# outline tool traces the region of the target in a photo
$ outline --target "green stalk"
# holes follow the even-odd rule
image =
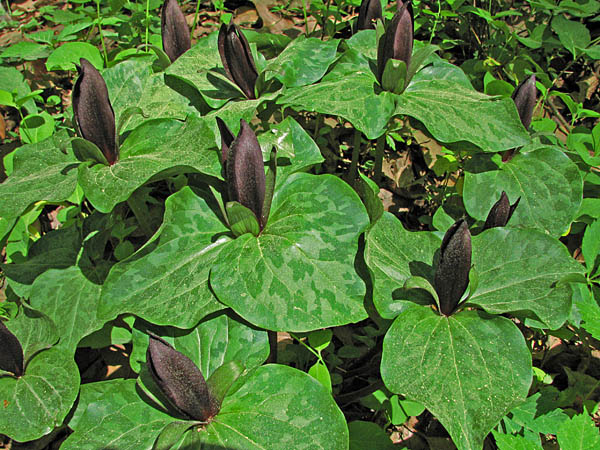
[[[103,50],[105,63],[105,67],[108,67],[108,59],[106,46],[104,41],[100,18],[100,0],[96,0],[97,12],[97,24],[101,41]]]
[[[197,21],[199,14],[199,9],[200,3],[198,0],[196,7],[194,19],[193,26],[190,32],[190,36],[191,40],[193,38],[193,34],[195,30],[197,25]]]
[[[382,163],[384,155],[385,143],[386,136],[384,132],[377,140],[376,145],[376,150],[374,170],[374,183],[379,184],[382,177]]]
[[[350,167],[349,172],[349,181],[353,184],[358,176],[357,169],[358,171],[358,162],[360,151],[360,145],[362,133],[358,129],[354,129],[354,134],[353,147],[352,154],[352,158]]]
[[[148,53],[150,53],[150,50],[148,46],[149,44],[149,0],[146,0],[146,8],[145,29],[145,45]]]

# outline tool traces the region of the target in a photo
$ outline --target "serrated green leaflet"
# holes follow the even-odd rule
[[[159,119],[145,122],[129,134],[121,146],[119,160],[112,166],[84,164],[79,169],[79,182],[91,203],[101,212],[110,212],[118,202],[127,200],[133,191],[158,174],[163,176],[183,171],[194,171],[216,176],[220,174],[219,156],[213,143],[214,139],[211,131],[204,120],[191,116],[185,122],[169,119]]]
[[[439,141],[446,143],[465,141],[471,142],[487,152],[496,152],[524,145],[529,142],[529,136],[520,121],[512,99],[499,99],[485,95],[452,81],[444,80],[414,80],[402,94],[396,97],[396,107],[395,114],[404,114],[417,119],[422,122],[430,133]]]
[[[166,200],[164,221],[159,233],[158,244],[154,250],[149,253],[142,251],[128,259],[115,265],[104,284],[98,313],[100,318],[109,320],[122,313],[129,312],[158,325],[170,325],[182,328],[190,328],[206,315],[223,308],[210,291],[208,284],[209,270],[224,244],[229,241],[229,231],[216,215],[217,206],[196,195],[189,187],[186,187]]]
[[[72,357],[59,349],[53,348],[41,352],[34,356],[28,364],[24,375],[18,379],[8,376],[0,377],[0,397],[2,401],[0,408],[0,432],[18,441],[23,442],[36,439],[50,432],[62,423],[76,398],[79,388],[79,371]]]
[[[466,167],[464,190],[464,202],[467,212],[476,219],[485,220],[491,207],[500,197],[502,190],[506,192],[512,203],[520,196],[521,200],[508,225],[539,229],[554,236],[560,236],[569,226],[581,204],[583,185],[578,168],[563,152],[556,148],[548,147],[527,153],[517,154],[513,159],[499,167],[485,158],[474,160],[473,164]]]
[[[250,327],[222,313],[201,322],[191,330],[181,330],[170,327],[148,327],[146,323],[137,322],[133,332],[133,348],[130,359],[132,368],[138,373],[141,365],[145,363],[146,351],[148,344],[148,331],[155,333],[166,340],[178,351],[184,354],[198,366],[206,380],[219,367],[223,364],[230,361],[239,361],[249,370],[263,363],[268,356],[269,352],[267,333]]]
[[[476,292],[469,298],[469,303],[477,304],[489,312],[496,314],[519,311],[531,311],[551,329],[559,328],[568,317],[571,309],[571,290],[567,283],[559,283],[562,279],[572,274],[584,274],[584,268],[569,256],[566,248],[558,241],[553,238],[535,230],[521,230],[501,228],[492,228],[473,238],[473,252],[472,263],[479,277],[479,282]]]
[[[40,201],[57,202],[67,199],[74,192],[77,182],[77,167],[79,163],[70,149],[68,150],[70,138],[66,131],[62,131],[39,143],[26,145],[17,150],[14,156],[13,171],[9,178],[0,185],[0,216],[5,219],[16,217],[22,213],[30,204]]]
[[[55,323],[61,336],[59,345],[73,354],[79,341],[85,336],[102,327],[104,321],[98,320],[96,316],[97,305],[100,297],[101,286],[93,283],[86,278],[78,267],[72,266],[64,270],[49,270],[37,278],[32,286],[30,300],[31,306],[45,312]]]
[[[450,317],[440,316],[429,307],[415,306],[403,312],[394,322],[384,339],[381,372],[384,383],[393,392],[398,393],[421,403],[437,417],[449,433],[459,450],[480,450],[483,446],[483,439],[501,418],[515,406],[525,399],[532,380],[531,357],[525,341],[518,328],[509,320],[501,317],[489,318],[475,311],[463,311]]]
[[[269,61],[264,71],[266,73],[271,72],[284,86],[291,87],[297,87],[311,84],[319,80],[325,73],[336,56],[336,50],[340,41],[336,39],[325,41],[315,38],[307,38],[300,36],[292,41],[277,57]]]
[[[364,285],[354,268],[359,235],[369,223],[367,214],[358,197],[347,184],[332,176],[317,176],[299,173],[290,176],[284,186],[275,193],[269,221],[259,238],[247,234],[239,237],[223,248],[211,271],[210,280],[211,286],[219,299],[251,323],[272,330],[306,331],[324,327],[356,322],[367,316],[363,307]]]
[[[433,255],[439,248],[442,240],[432,233],[424,232],[408,232],[392,214],[386,212],[367,233],[365,252],[365,260],[373,277],[373,301],[379,313],[385,318],[394,318],[410,304],[405,301],[407,296],[402,296],[402,291],[404,284],[410,277],[419,276],[433,280]]]

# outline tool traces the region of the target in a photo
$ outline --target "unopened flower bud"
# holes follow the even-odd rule
[[[231,22],[229,25],[222,25],[219,31],[218,38],[218,49],[227,77],[239,87],[248,99],[256,99],[254,91],[258,74],[249,45],[245,37],[238,27]]]
[[[116,141],[115,115],[109,99],[106,83],[99,72],[87,59],[81,58],[78,70],[79,76],[73,89],[72,100],[74,115],[81,134],[83,138],[93,143],[101,150],[109,164],[113,165],[118,159],[118,149]]]
[[[407,68],[409,67],[413,48],[413,14],[412,7],[409,1],[405,3],[398,1],[399,7],[392,20],[388,25],[384,34],[381,38],[378,47],[377,60],[378,78],[381,83],[384,70],[388,60],[393,59],[399,60],[405,63]]]
[[[161,17],[161,29],[163,48],[172,63],[184,53],[191,48],[191,40],[188,26],[184,16],[178,4],[177,0],[165,0],[162,10]]]
[[[507,194],[503,191],[500,198],[492,207],[489,212],[484,225],[483,230],[496,227],[503,227],[507,224],[519,203],[520,196],[513,205],[510,205]]]
[[[357,24],[357,30],[375,29],[375,22],[382,19],[382,15],[381,0],[363,0],[360,6]]]
[[[519,116],[524,127],[528,130],[531,123],[536,102],[536,96],[537,92],[536,85],[536,79],[535,75],[531,75],[528,79],[519,85],[513,92],[512,97],[515,103]]]
[[[447,316],[451,315],[455,310],[469,283],[469,274],[471,266],[471,237],[467,223],[463,218],[451,226],[445,234],[441,245],[439,262],[435,274],[434,281],[435,289],[439,298],[440,308],[440,312]]]

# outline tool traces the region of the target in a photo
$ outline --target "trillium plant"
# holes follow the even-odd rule
[[[597,192],[597,156],[600,128],[563,143],[550,132],[539,103],[548,101],[553,83],[534,58],[504,65],[501,55],[491,52],[474,73],[445,59],[454,39],[441,21],[464,13],[460,4],[450,14],[418,2],[364,0],[359,8],[345,3],[302,6],[318,19],[299,34],[250,30],[229,13],[200,33],[196,27],[202,8],[167,0],[159,7],[128,5],[132,18],[145,15],[146,30],[127,52],[118,52],[122,38],[105,30],[128,19],[102,20],[98,1],[96,21],[86,26],[100,32],[103,53],[88,43],[60,69],[70,74],[72,108],[52,133],[27,138],[3,159],[8,176],[0,185],[0,226],[6,299],[0,305],[0,433],[15,442],[39,448],[56,439],[62,449],[386,449],[394,446],[388,436],[412,416],[461,450],[541,448],[552,419],[568,431],[576,419],[592,429],[593,391],[581,411],[557,409],[551,419],[535,408],[548,401],[550,377],[535,347],[549,337],[585,336],[586,349],[599,337],[597,294],[600,213],[583,192]],[[469,6],[469,17],[489,17],[489,29],[507,30],[506,17]],[[85,366],[98,367],[110,352],[120,355],[116,371],[97,373]],[[589,382],[565,372],[563,386]],[[511,45],[535,46],[518,33]],[[575,61],[587,54],[577,46]]]

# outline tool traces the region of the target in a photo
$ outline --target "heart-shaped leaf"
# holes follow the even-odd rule
[[[465,208],[472,217],[484,221],[491,207],[500,197],[502,190],[506,192],[511,202],[522,197],[508,225],[512,227],[536,228],[554,236],[561,236],[576,216],[581,204],[583,185],[579,169],[561,150],[553,147],[547,147],[526,153],[519,153],[509,161],[498,166],[485,157],[474,159],[472,164],[467,165],[463,192]]]
[[[518,328],[510,320],[501,317],[491,318],[474,311],[463,311],[449,317],[439,315],[429,307],[415,306],[406,310],[397,317],[384,339],[381,372],[384,383],[391,391],[423,404],[446,428],[459,450],[480,450],[483,446],[483,439],[503,416],[526,398],[532,379],[531,356],[526,343]]]
[[[332,176],[317,176],[300,173],[291,176],[275,194],[268,223],[260,236],[243,235],[224,246],[211,271],[210,284],[219,299],[250,322],[265,329],[303,331],[355,322],[367,316],[363,307],[364,285],[354,268],[359,235],[370,221],[359,198],[347,184]]]

